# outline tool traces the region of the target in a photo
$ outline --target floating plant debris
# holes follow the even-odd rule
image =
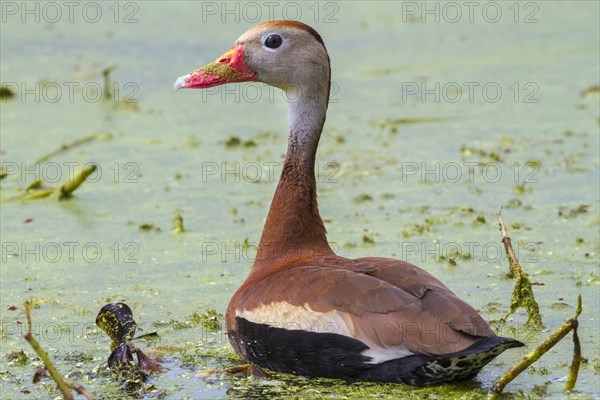
[[[183,217],[182,217],[180,212],[176,212],[173,218],[173,223],[172,232],[176,234],[182,233],[186,231],[185,230],[183,222]]]
[[[584,214],[588,212],[589,206],[588,204],[582,204],[575,208],[571,208],[567,206],[560,206],[559,208],[558,215],[563,218],[568,219],[573,218],[581,214]]]
[[[450,117],[414,117],[412,118],[388,118],[381,121],[370,121],[371,125],[375,125],[382,129],[386,130],[390,133],[394,134],[398,132],[398,128],[400,125],[404,125],[423,124],[441,122],[454,119]]]
[[[11,88],[8,86],[3,85],[1,86],[0,87],[0,100],[1,98],[4,102],[7,99],[14,97],[15,93],[15,91]]]
[[[600,93],[600,86],[598,85],[591,85],[581,91],[580,95],[583,97],[584,97],[591,94],[596,94]]]
[[[504,321],[519,308],[525,308],[527,312],[528,316],[527,324],[531,323],[539,329],[543,328],[542,318],[539,310],[539,306],[535,298],[530,280],[525,274],[520,264],[512,246],[511,241],[501,216],[502,210],[501,207],[497,215],[498,217],[502,239],[510,266],[510,270],[508,276],[515,279],[515,286],[511,300],[510,309],[502,319]]]
[[[110,75],[112,71],[116,69],[116,65],[113,65],[106,68],[102,71],[102,75],[104,79],[104,86],[103,97],[105,101],[109,101],[113,99],[113,94],[111,90],[111,80]]]
[[[353,200],[354,203],[358,204],[373,200],[372,196],[368,195],[370,194],[363,193],[355,197]]]
[[[133,339],[138,326],[134,319],[130,307],[123,303],[111,303],[103,306],[96,318],[96,325],[102,329],[107,334],[111,340],[111,350],[115,350],[119,346],[124,343]]]
[[[223,316],[214,309],[207,309],[204,313],[200,314],[196,313],[191,314],[190,321],[196,325],[200,325],[208,331],[211,332],[217,332],[221,327],[221,320]]]
[[[72,180],[68,181],[59,187],[57,188],[47,188],[43,186],[43,180],[39,179],[30,184],[26,189],[25,193],[15,198],[22,201],[35,200],[45,198],[54,195],[54,198],[60,201],[71,198],[74,191],[82,185],[91,174],[95,172],[97,168],[95,164],[90,164],[83,168]]]
[[[236,136],[230,136],[225,142],[225,146],[228,148],[235,148],[242,147],[247,149],[257,147],[258,143],[254,140],[250,139],[245,141]]]
[[[362,242],[365,244],[374,244],[375,242],[375,240],[365,234],[364,236],[363,234]]]
[[[143,223],[138,226],[138,227],[141,232],[148,232],[153,231],[157,233],[158,233],[162,230],[160,228],[151,223]]]
[[[464,144],[460,147],[460,154],[462,158],[475,157],[480,157],[485,162],[501,162],[503,161],[500,156],[500,152],[497,150],[493,150],[489,151],[482,149],[474,147],[470,147]]]
[[[239,137],[233,136],[232,135],[225,143],[226,147],[232,148],[230,147],[236,147],[241,145],[241,140]]]
[[[26,365],[28,361],[28,357],[27,356],[23,350],[17,350],[19,351],[14,351],[7,354],[6,357],[7,361],[9,361],[9,365],[14,366],[14,365],[19,366]]]
[[[132,384],[145,381],[148,377],[146,372],[153,372],[160,371],[162,368],[159,362],[150,358],[134,345],[132,341],[138,328],[138,324],[134,320],[132,311],[130,307],[124,303],[111,303],[102,307],[96,319],[96,325],[102,329],[111,340],[111,353],[107,361],[109,368],[119,373],[121,377],[125,379],[128,384]],[[134,360],[134,353],[137,357],[137,364]],[[151,336],[157,334],[153,333],[144,336]]]

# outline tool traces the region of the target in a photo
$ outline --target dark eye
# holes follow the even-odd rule
[[[270,34],[266,39],[264,45],[269,48],[274,49],[278,48],[282,43],[282,39],[279,35],[275,34]]]

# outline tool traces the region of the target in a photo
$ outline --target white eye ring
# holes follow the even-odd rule
[[[270,51],[275,51],[283,44],[283,40],[281,36],[278,34],[274,33],[270,33],[264,38],[263,39],[263,47]]]

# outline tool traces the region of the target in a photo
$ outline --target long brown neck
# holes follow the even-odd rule
[[[288,103],[290,132],[286,157],[280,179],[266,220],[253,269],[257,270],[302,260],[333,254],[327,242],[326,231],[318,210],[315,174],[315,157],[326,114],[329,90],[329,84],[313,87],[287,93]]]

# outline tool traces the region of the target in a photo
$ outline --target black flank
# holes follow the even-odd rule
[[[521,342],[512,339],[494,336],[482,339],[463,351],[439,356],[413,355],[377,364],[369,364],[370,358],[360,354],[369,348],[360,341],[344,335],[278,328],[263,324],[252,323],[243,318],[236,317],[237,331],[227,332],[232,346],[249,361],[261,367],[280,372],[320,377],[335,378],[349,380],[365,380],[383,382],[405,383],[418,386],[427,386],[471,379],[489,362],[508,348],[524,346]]]

